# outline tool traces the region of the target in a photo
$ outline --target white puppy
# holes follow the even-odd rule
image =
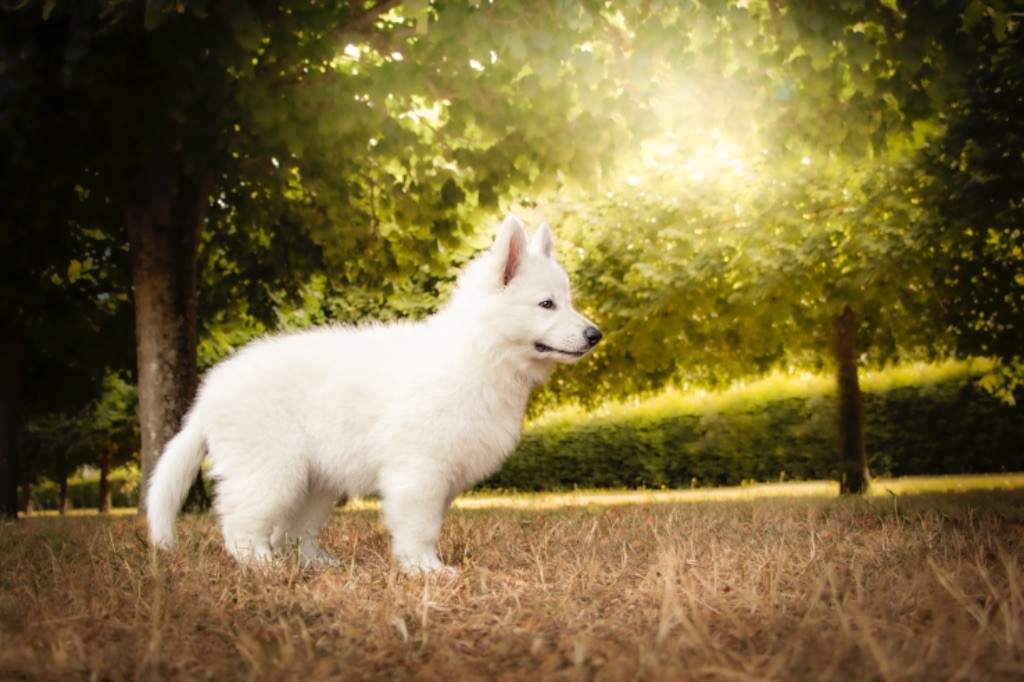
[[[354,327],[333,326],[271,336],[250,344],[208,372],[181,430],[168,444],[147,487],[148,519],[152,541],[164,549],[173,546],[175,516],[207,450],[216,484],[216,503],[227,550],[238,560],[267,560],[288,541],[298,542],[302,563],[335,563],[317,544],[318,532],[339,497],[379,494],[396,561],[404,570],[442,570],[435,548],[446,510],[456,496],[498,469],[517,444],[530,392],[547,379],[555,362],[575,362],[589,352],[601,338],[601,331],[572,307],[568,278],[553,258],[553,238],[547,226],[542,224],[529,244],[522,222],[510,215],[503,223],[492,249],[467,266],[451,299],[440,312],[422,322]]]

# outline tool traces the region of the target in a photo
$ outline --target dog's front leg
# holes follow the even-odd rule
[[[442,481],[421,479],[415,480],[406,471],[403,476],[382,485],[384,522],[392,537],[392,552],[400,568],[407,572],[438,572],[455,573],[454,569],[445,566],[437,556],[436,548],[444,517],[451,498],[447,485]]]

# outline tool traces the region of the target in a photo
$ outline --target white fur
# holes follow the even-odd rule
[[[501,226],[493,248],[467,267],[451,300],[439,313],[422,322],[356,327],[327,327],[269,337],[250,344],[208,372],[180,433],[168,443],[148,486],[148,520],[152,541],[161,548],[173,547],[175,517],[207,449],[216,486],[216,503],[227,550],[238,560],[266,561],[289,541],[297,542],[302,563],[335,563],[317,544],[317,533],[339,497],[380,494],[395,557],[404,570],[442,570],[435,548],[445,512],[456,496],[498,469],[517,444],[529,393],[547,379],[555,361],[575,362],[594,345],[583,335],[597,333],[591,322],[572,309],[568,278],[554,260],[551,231],[542,224],[529,246],[523,225],[512,215]]]

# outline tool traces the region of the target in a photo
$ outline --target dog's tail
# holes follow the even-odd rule
[[[151,541],[157,548],[168,549],[175,545],[175,521],[186,495],[200,468],[204,455],[204,437],[193,414],[185,419],[182,430],[168,442],[151,476],[146,494],[147,517]]]

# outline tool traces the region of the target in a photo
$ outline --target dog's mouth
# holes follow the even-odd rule
[[[570,351],[554,348],[538,342],[534,344],[536,350],[540,353],[557,353],[573,357],[581,357],[586,354],[587,351]]]

